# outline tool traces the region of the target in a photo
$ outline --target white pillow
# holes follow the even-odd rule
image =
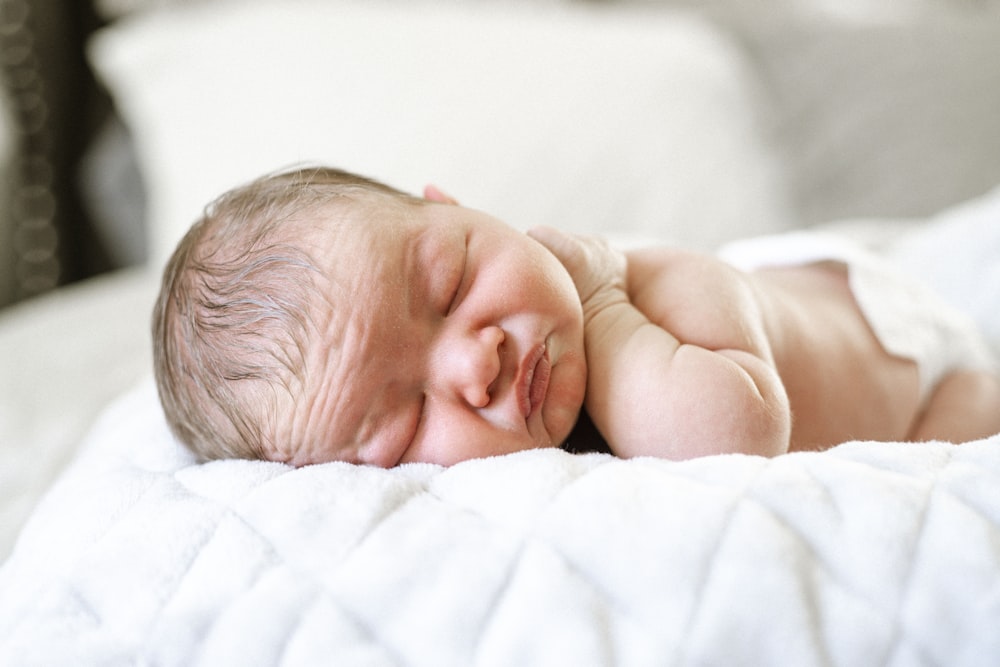
[[[785,192],[774,159],[757,130],[754,88],[737,50],[719,30],[688,14],[638,13],[585,7],[475,6],[418,3],[366,5],[314,0],[217,4],[154,13],[113,25],[92,44],[91,57],[133,132],[149,193],[153,262],[162,262],[205,204],[226,188],[278,168],[304,162],[328,163],[374,177],[415,193],[432,181],[473,207],[483,209],[521,228],[543,223],[576,230],[667,236],[704,248],[746,234],[780,230],[788,221]]]
[[[944,208],[975,197],[1000,182],[1000,20],[986,18],[969,6],[954,2],[954,15],[948,19],[861,26],[833,23],[805,22],[796,25],[778,24],[747,34],[750,54],[775,102],[774,130],[787,164],[796,207],[804,224],[820,223],[848,217],[927,217]],[[933,5],[929,0],[912,5]]]

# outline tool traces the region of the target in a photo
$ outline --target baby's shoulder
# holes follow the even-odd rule
[[[710,332],[722,329],[743,328],[746,321],[759,315],[759,298],[755,284],[749,276],[713,256],[688,250],[668,247],[638,250],[628,253],[628,293],[633,304],[651,320],[683,339],[682,334],[686,332],[694,339],[711,338]]]
[[[666,246],[638,249],[627,253],[629,283],[639,289],[655,285],[661,291],[665,289],[674,292],[710,293],[719,288],[745,290],[748,275],[713,255],[686,249]]]

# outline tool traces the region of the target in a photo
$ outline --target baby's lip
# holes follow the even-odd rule
[[[520,412],[527,420],[543,402],[547,393],[551,368],[551,364],[548,357],[546,345],[542,343],[536,346],[525,356],[520,366],[516,384],[516,395]]]

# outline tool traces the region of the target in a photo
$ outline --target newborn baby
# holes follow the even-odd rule
[[[186,235],[168,264],[154,315],[154,354],[159,394],[173,432],[202,458],[244,457],[306,465],[337,460],[388,467],[415,461],[443,464],[565,443],[584,407],[613,454],[677,459],[731,452],[774,456],[791,450],[820,449],[848,440],[970,440],[1000,431],[1000,385],[975,337],[921,293],[881,277],[878,264],[857,252],[862,285],[855,285],[852,252],[781,266],[765,262],[746,272],[714,257],[665,246],[621,254],[599,240],[570,236],[548,228],[523,234],[482,212],[464,208],[430,185],[420,199],[362,177],[328,167],[270,175],[220,196]],[[859,306],[873,289],[893,313],[883,320]],[[902,332],[931,330],[916,346],[895,343]],[[899,322],[911,310],[929,315]],[[892,308],[897,291],[905,306]]]

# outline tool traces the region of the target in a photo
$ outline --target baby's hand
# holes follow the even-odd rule
[[[602,239],[594,237],[570,235],[550,227],[539,227],[529,231],[528,235],[550,250],[567,270],[574,282],[586,315],[611,303],[627,300],[626,286],[627,282],[627,262],[624,254],[612,248]]]

